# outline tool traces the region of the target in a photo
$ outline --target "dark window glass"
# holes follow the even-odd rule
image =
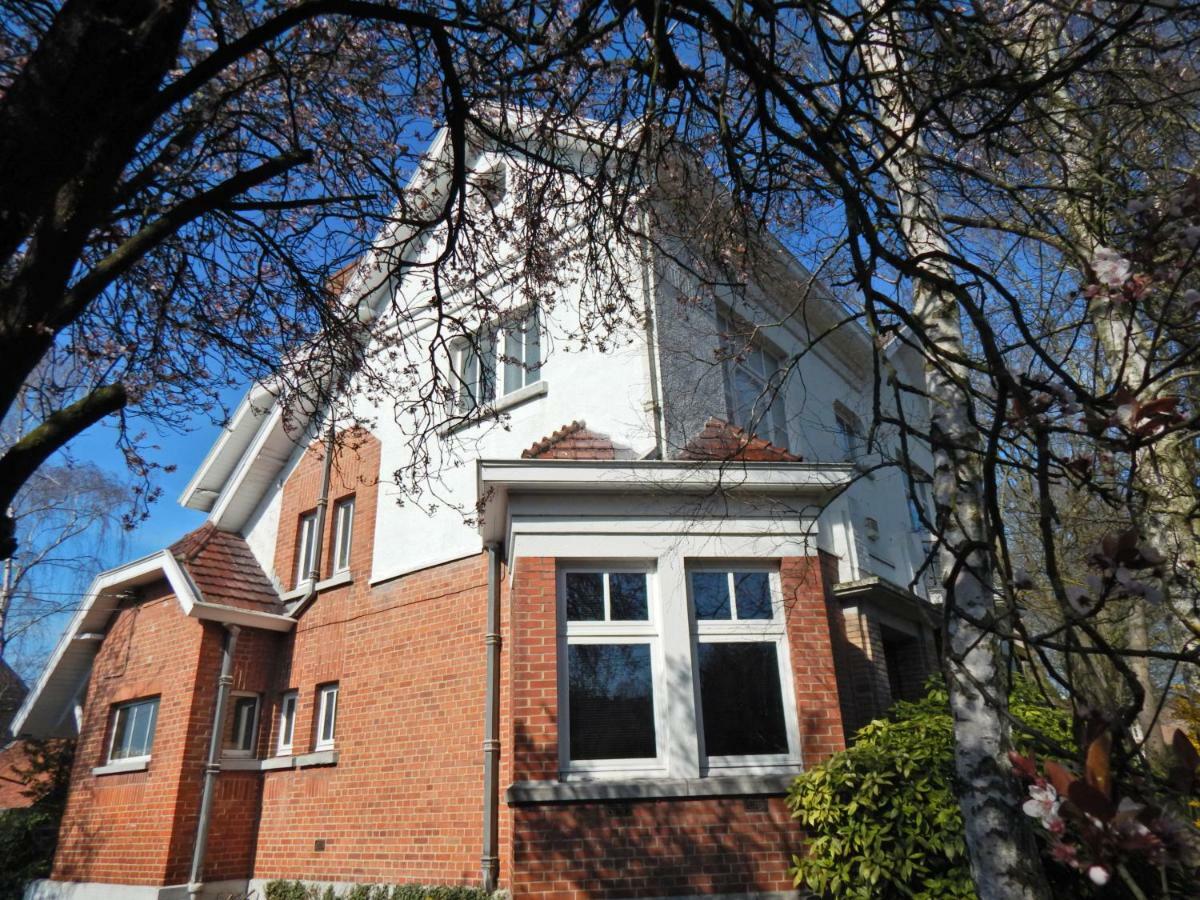
[[[788,748],[782,701],[776,645],[764,642],[721,642],[699,644],[700,689],[705,749],[708,756],[733,756],[786,753]]]
[[[693,602],[697,619],[731,619],[731,612],[728,591],[728,578],[726,572],[694,572],[691,576]]]
[[[611,573],[609,577],[610,603],[611,620],[644,621],[648,619],[647,581],[644,573]]]
[[[650,647],[646,644],[572,644],[568,648],[569,687],[570,758],[577,760],[654,758],[656,749]]]
[[[603,583],[603,575],[599,573],[567,573],[566,578],[567,608],[567,618],[572,621],[593,620],[604,620]]]
[[[738,620],[754,619],[772,619],[772,612],[768,573],[764,572],[734,572],[734,579]]]

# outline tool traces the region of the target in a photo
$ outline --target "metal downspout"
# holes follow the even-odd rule
[[[199,817],[188,886],[188,896],[194,900],[199,894],[202,887],[203,867],[217,779],[221,767],[220,760],[222,734],[226,707],[233,678],[232,674],[235,649],[240,630],[238,626],[226,625],[221,668],[217,683],[217,693],[200,807]]]
[[[486,655],[485,725],[483,745],[484,763],[484,800],[481,869],[483,890],[490,894],[496,890],[499,870],[498,843],[499,779],[500,742],[499,737],[499,691],[501,635],[500,629],[500,545],[496,542],[489,542],[486,546],[488,554],[487,621],[485,637]]]

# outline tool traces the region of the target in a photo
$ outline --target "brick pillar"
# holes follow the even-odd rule
[[[787,627],[804,763],[810,767],[845,747],[834,653],[832,611],[827,604],[821,561],[816,557],[788,557],[781,560],[781,580],[787,619]]]

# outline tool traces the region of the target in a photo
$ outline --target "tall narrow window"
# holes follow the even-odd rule
[[[720,316],[718,322],[725,341],[724,355],[726,368],[727,401],[729,420],[739,427],[763,437],[781,446],[787,446],[786,419],[786,406],[783,390],[785,371],[782,358],[764,346],[753,333],[753,329],[725,316]]]
[[[862,427],[858,417],[837,403],[834,410],[836,424],[838,444],[844,460],[853,461],[864,453],[864,443]]]
[[[662,691],[659,683],[658,632],[653,618],[648,572],[574,569],[560,572],[560,697],[562,729],[561,764],[565,770],[621,769],[642,770],[656,768],[661,757],[662,730],[659,708]]]
[[[454,368],[457,384],[457,409],[460,414],[468,414],[522,388],[539,382],[542,361],[540,328],[537,310],[533,308],[523,315],[513,317],[480,330],[468,341],[464,340],[455,353]]]
[[[786,667],[786,634],[775,574],[766,570],[695,569],[689,573],[689,588],[694,616],[697,678],[703,749],[709,768],[790,761],[795,743],[794,711],[790,697],[791,683]]]
[[[923,473],[914,473],[907,498],[911,527],[912,531],[920,533],[928,530],[925,524],[931,514],[932,507],[929,494],[929,483]]]
[[[279,725],[277,751],[278,755],[289,755],[292,751],[293,745],[298,694],[296,691],[290,691],[281,696],[279,711]]]
[[[315,749],[319,751],[333,748],[335,740],[339,693],[339,687],[337,683],[323,685],[318,688],[317,716]]]
[[[224,755],[233,756],[251,756],[255,753],[258,722],[259,698],[257,694],[239,693],[231,695],[229,713],[227,719],[222,747]]]
[[[338,501],[334,509],[335,526],[333,571],[336,573],[348,570],[350,563],[355,507],[355,496],[349,496]]]
[[[113,709],[108,761],[149,759],[151,753],[156,727],[159,698],[150,698],[125,703],[117,706]]]
[[[311,578],[317,539],[316,529],[317,515],[316,511],[312,511],[301,516],[298,525],[296,549],[296,565],[295,582],[297,586]]]

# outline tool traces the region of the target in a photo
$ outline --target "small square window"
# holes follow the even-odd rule
[[[222,747],[224,756],[251,756],[255,753],[258,721],[259,699],[257,694],[234,693],[231,697]]]
[[[315,510],[300,516],[297,534],[295,584],[298,586],[311,578],[317,539],[316,529],[317,515]]]
[[[334,509],[335,528],[333,573],[348,571],[350,564],[355,508],[355,499],[353,495],[338,501]]]
[[[282,695],[279,708],[279,725],[277,751],[278,755],[288,755],[292,752],[293,746],[295,723],[298,695],[297,691],[290,691]]]
[[[108,761],[133,760],[149,759],[155,735],[159,698],[150,698],[125,703],[115,707],[113,713]]]
[[[335,741],[339,688],[337,683],[323,685],[318,688],[317,716],[315,750],[332,750]]]

